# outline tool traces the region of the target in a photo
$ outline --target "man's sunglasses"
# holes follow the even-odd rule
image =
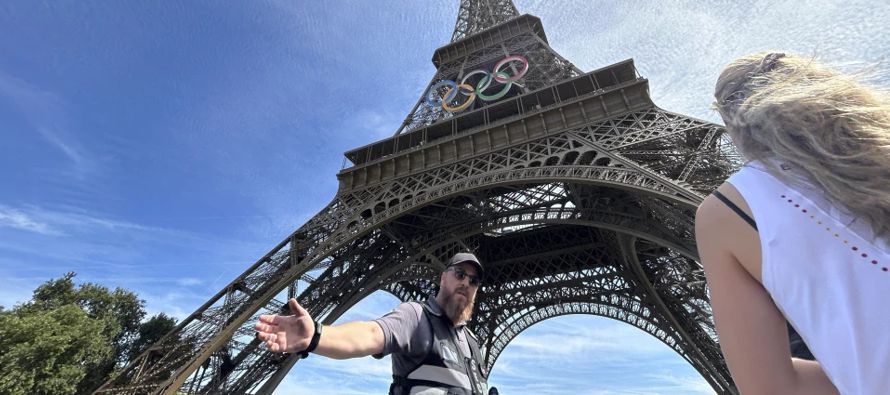
[[[459,267],[454,267],[454,266],[446,270],[452,271],[457,280],[462,281],[466,278],[469,278],[469,284],[477,288],[481,283],[481,279],[479,276],[473,275],[468,274],[466,271]]]

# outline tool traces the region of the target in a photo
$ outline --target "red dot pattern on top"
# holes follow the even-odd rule
[[[842,240],[843,244],[849,244],[849,240],[843,239],[841,238],[839,233],[833,233],[830,227],[825,227],[826,231],[833,234],[834,238],[838,239],[839,241]],[[793,204],[795,208],[800,208],[800,203],[796,203],[785,195],[781,195],[781,199],[787,199],[787,202]],[[815,215],[810,215],[809,218],[817,222],[817,224],[822,225],[824,222],[817,220]],[[873,259],[869,262],[873,265],[878,266],[880,261]],[[890,271],[890,269],[886,266],[880,266],[882,272],[886,272]],[[868,258],[868,253],[863,252],[859,255],[863,258]],[[852,251],[858,251],[859,247],[855,245],[851,246]],[[802,207],[801,212],[804,213],[808,213],[808,209]]]

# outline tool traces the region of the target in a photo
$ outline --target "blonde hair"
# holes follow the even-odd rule
[[[780,168],[781,163],[788,163],[823,191],[826,198],[846,210],[855,218],[865,220],[872,228],[876,237],[890,241],[890,97],[886,93],[863,85],[857,77],[839,73],[811,59],[777,53],[764,53],[745,56],[735,60],[726,67],[718,79],[715,92],[718,110],[723,117],[729,134],[744,157],[749,160],[762,160],[772,174],[787,180]]]

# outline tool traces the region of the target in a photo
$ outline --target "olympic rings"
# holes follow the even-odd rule
[[[442,80],[431,86],[426,93],[426,103],[431,106],[440,106],[445,110],[452,113],[462,111],[471,106],[477,97],[484,101],[491,101],[499,99],[506,95],[514,83],[521,87],[516,81],[523,77],[529,69],[528,59],[520,55],[511,55],[502,59],[496,64],[491,72],[481,69],[474,70],[465,75],[459,84],[451,80]],[[515,75],[510,75],[505,71],[500,70],[511,62],[518,62],[522,65]],[[484,93],[491,85],[492,81],[505,85],[502,89],[496,93],[489,95]],[[482,78],[476,82],[476,87],[472,86],[468,81],[470,77],[481,74]],[[466,97],[462,103],[457,102],[458,94]],[[444,94],[440,96],[438,91],[446,87]]]
[[[467,84],[460,84],[457,89],[466,89],[470,92],[467,100],[463,103],[457,106],[453,107],[449,106],[444,100],[441,104],[442,108],[450,112],[458,112],[463,110],[468,107],[474,100],[478,93],[473,92],[473,87]],[[444,95],[448,97],[456,90],[453,88],[449,88]],[[479,95],[480,99],[483,96]]]

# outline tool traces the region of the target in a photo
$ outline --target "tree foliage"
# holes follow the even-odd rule
[[[92,319],[75,305],[69,304],[47,311],[37,311],[27,314],[3,314],[0,318],[0,372],[0,392],[14,394],[72,394],[76,392],[79,383],[85,379],[90,369],[102,365],[113,356],[113,347],[106,339],[96,334],[108,331],[106,322]]]
[[[163,313],[159,313],[141,324],[137,331],[137,335],[134,342],[129,346],[128,353],[126,360],[131,360],[137,357],[150,346],[159,340],[176,326],[176,320],[168,316]]]
[[[0,394],[88,394],[98,388],[115,370],[143,351],[175,326],[175,320],[163,314],[156,315],[143,322],[145,316],[144,303],[135,293],[119,288],[112,290],[97,284],[87,283],[75,287],[73,273],[69,273],[61,278],[48,281],[36,289],[31,300],[8,310],[0,309]]]

